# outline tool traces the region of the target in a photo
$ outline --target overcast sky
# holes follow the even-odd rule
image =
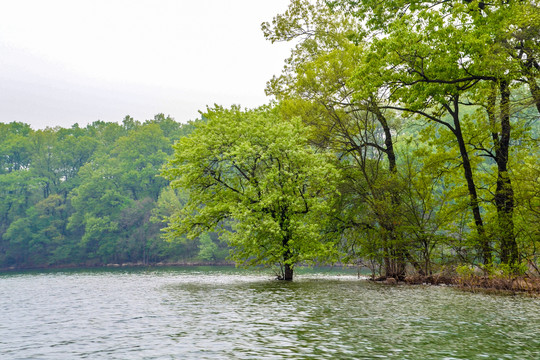
[[[269,102],[264,93],[266,81],[280,72],[290,49],[290,44],[272,44],[265,40],[260,29],[261,23],[286,10],[289,0],[40,0],[0,0],[0,122],[20,121],[31,124],[34,129],[57,126],[68,127],[75,123],[83,126],[96,120],[121,121],[126,114],[138,120],[152,119],[156,113],[164,113],[182,122],[198,118],[198,112],[215,103],[223,105],[239,104],[245,107],[254,107]]]

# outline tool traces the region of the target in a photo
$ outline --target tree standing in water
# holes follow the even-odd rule
[[[332,203],[336,199],[339,174],[332,161],[332,155],[316,151],[309,146],[305,128],[300,119],[282,120],[277,108],[264,107],[254,110],[243,111],[237,107],[226,109],[217,107],[204,114],[207,122],[199,125],[193,134],[180,140],[175,146],[175,154],[163,174],[171,181],[172,187],[186,189],[190,198],[181,210],[169,218],[168,236],[174,238],[184,235],[191,239],[204,231],[217,229],[230,245],[232,259],[244,265],[279,265],[281,272],[279,278],[292,281],[295,264],[301,263],[319,262],[330,259],[335,255],[335,244],[330,235],[324,233],[332,208]]]

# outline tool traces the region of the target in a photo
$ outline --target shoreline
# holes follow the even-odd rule
[[[491,294],[512,295],[522,294],[540,298],[540,277],[532,277],[522,276],[508,277],[482,276],[478,275],[465,277],[454,276],[434,275],[425,276],[417,275],[408,276],[402,281],[398,281],[393,278],[386,278],[382,277],[375,279],[367,279],[370,281],[386,285],[414,285],[437,286],[451,286],[461,290],[475,293],[479,292]]]
[[[361,277],[366,281],[387,286],[407,285],[412,286],[416,285],[433,286],[450,286],[467,292],[506,295],[516,295],[520,294],[540,298],[540,277],[529,277],[525,276],[507,277],[482,276],[478,275],[463,277],[437,274],[427,276],[415,274],[407,276],[402,280],[397,280],[393,278],[379,277],[375,279],[369,276]],[[226,261],[207,262],[203,261],[178,261],[180,262],[136,263],[129,263],[89,264],[70,264],[50,266],[32,267],[16,267],[0,268],[0,273],[6,273],[30,271],[93,269],[145,268],[215,266],[228,266],[232,267],[236,266],[234,262]],[[345,265],[334,265],[334,267],[349,267]]]
[[[4,272],[6,273],[10,272],[25,271],[52,270],[86,269],[115,268],[159,267],[206,266],[235,266],[234,262],[220,261],[215,262],[193,261],[183,261],[181,262],[174,262],[166,263],[162,262],[154,263],[144,263],[140,262],[134,263],[120,263],[98,264],[71,264],[47,266],[25,267],[16,267],[16,266],[0,268],[0,273]]]

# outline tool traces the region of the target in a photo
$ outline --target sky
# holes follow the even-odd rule
[[[97,120],[120,122],[127,114],[140,121],[151,119],[159,112],[171,116],[181,123],[200,117],[198,111],[214,104],[226,106],[238,104],[244,107],[255,107],[269,102],[263,91],[267,81],[281,72],[292,45],[283,43],[273,44],[264,39],[260,24],[287,10],[289,0],[11,0],[0,0],[0,122],[7,123],[17,121],[29,124],[35,129],[58,126],[69,127],[76,123],[82,126]]]

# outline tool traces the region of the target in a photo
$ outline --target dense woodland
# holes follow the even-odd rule
[[[172,206],[179,206],[181,198],[167,188],[167,181],[159,176],[161,167],[172,152],[172,144],[192,130],[193,124],[183,125],[159,113],[154,119],[141,123],[127,116],[120,124],[97,121],[83,128],[75,124],[70,128],[48,128],[44,130],[34,130],[22,123],[0,124],[0,151],[1,155],[0,186],[0,267],[34,267],[80,265],[89,266],[113,263],[154,263],[162,261],[179,262],[223,259],[227,255],[225,247],[212,242],[209,233],[201,238],[202,244],[198,241],[187,243],[169,243],[161,238],[162,221]],[[168,204],[171,196],[176,199]]]
[[[278,265],[280,277],[291,280],[295,264],[346,263],[371,267],[375,274],[401,279],[409,272],[425,275],[440,271],[465,273],[475,266],[487,272],[539,276],[540,234],[540,84],[540,10],[536,1],[315,1],[293,0],[287,11],[261,26],[269,41],[292,41],[295,45],[283,71],[268,82],[266,90],[276,101],[256,109],[212,107],[206,110],[200,120],[184,125],[162,115],[141,123],[126,117],[121,124],[96,122],[84,128],[34,130],[22,123],[1,124],[0,137],[0,267],[94,264],[224,259],[227,253],[238,263]]]

